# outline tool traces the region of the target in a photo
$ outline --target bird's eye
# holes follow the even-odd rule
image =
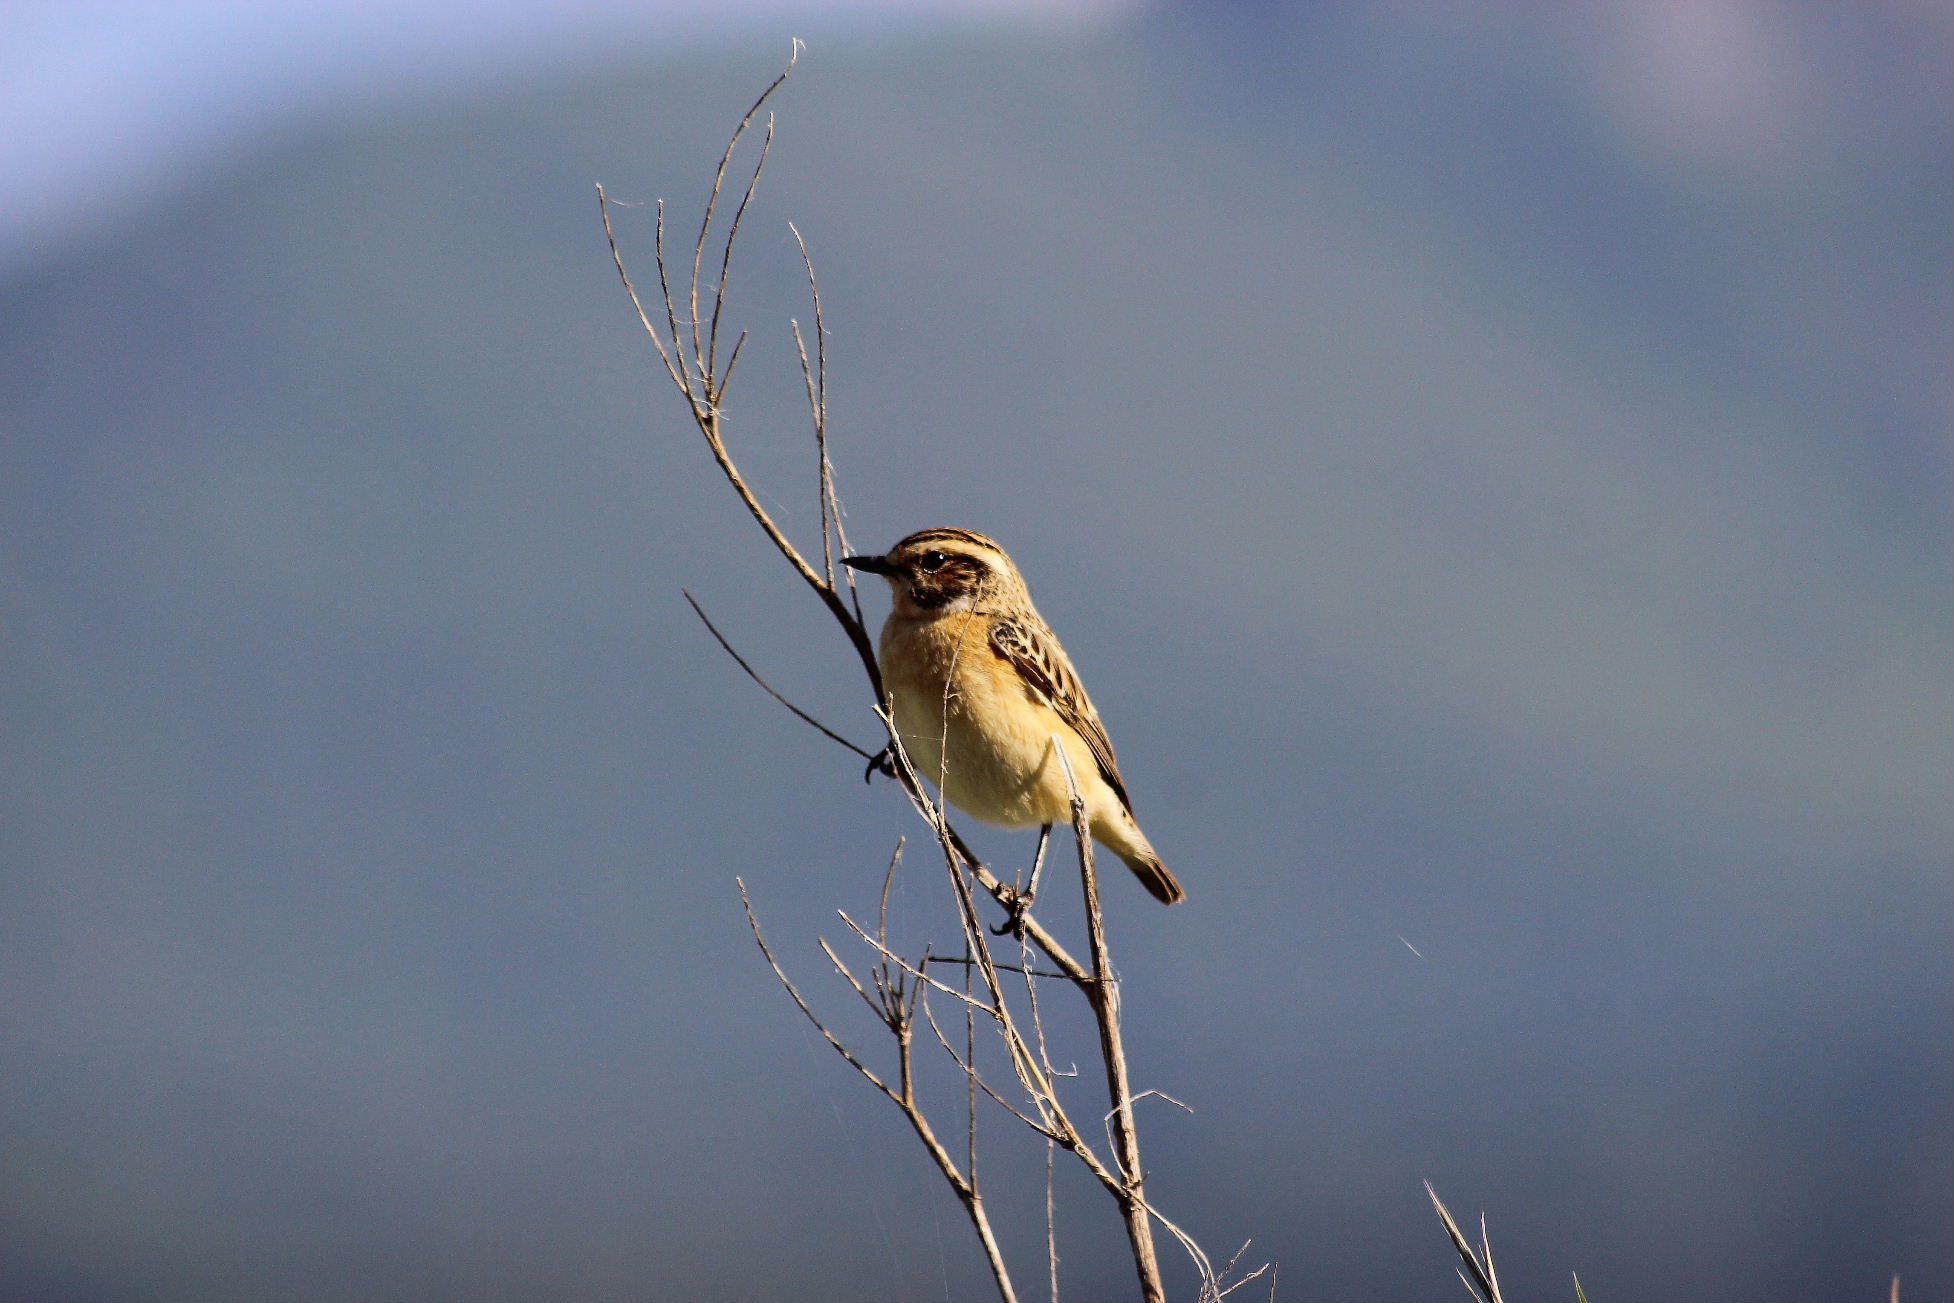
[[[919,568],[926,572],[933,572],[939,569],[947,559],[946,555],[940,551],[933,550],[924,554],[918,561]]]

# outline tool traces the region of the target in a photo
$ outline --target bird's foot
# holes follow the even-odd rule
[[[1034,893],[1007,887],[1003,889],[1007,894],[1003,901],[1008,914],[1006,920],[992,928],[993,935],[1010,935],[1022,937],[1025,922],[1034,901]]]
[[[878,753],[870,758],[864,772],[864,782],[869,783],[878,772],[887,778],[894,778],[896,774],[893,762],[891,747],[885,745]]]

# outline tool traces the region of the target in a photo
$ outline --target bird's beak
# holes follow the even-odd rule
[[[863,556],[843,557],[843,564],[860,571],[886,576],[892,575],[896,571],[884,556]]]

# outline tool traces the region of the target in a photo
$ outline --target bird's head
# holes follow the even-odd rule
[[[951,527],[922,530],[901,540],[886,555],[844,557],[844,564],[861,571],[882,575],[890,581],[899,613],[930,616],[997,607],[1023,594],[1024,584],[1008,555],[992,540],[974,532]]]

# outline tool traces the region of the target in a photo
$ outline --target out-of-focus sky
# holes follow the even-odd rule
[[[914,818],[729,667],[678,596],[688,586],[778,684],[857,740],[874,730],[846,651],[733,509],[619,296],[591,196],[608,186],[627,253],[646,268],[653,199],[690,221],[728,128],[804,36],[729,307],[752,336],[728,410],[735,450],[790,531],[816,521],[788,318],[808,318],[791,219],[820,266],[831,340],[833,449],[858,546],[938,523],[981,528],[1013,550],[1106,716],[1146,828],[1191,892],[1173,911],[1109,883],[1137,1081],[1189,1104],[1146,1117],[1153,1197],[1213,1251],[1276,1259],[1278,1298],[1444,1297],[1459,1286],[1420,1183],[1486,1213],[1514,1296],[1693,1300],[1947,1294],[1954,1204],[1954,624],[1948,570],[1954,187],[1948,17],[1930,6],[667,5],[13,5],[0,24],[0,591],[10,694],[0,742],[0,1298],[976,1298],[988,1287],[960,1216],[897,1121],[801,1023],[752,949],[731,883],[744,876],[788,968],[874,1054],[813,944],[874,903],[889,847]],[[1080,1186],[1061,1190],[1066,1295],[1124,1295],[1118,1225]],[[987,1122],[1006,1247],[1037,1258],[1042,1166],[998,1115]],[[900,939],[941,943],[940,884],[913,854],[894,890]],[[984,853],[1010,864],[1028,838],[970,827]]]
[[[814,6],[792,0],[734,0],[710,4],[605,0],[376,3],[371,0],[309,0],[272,4],[17,0],[0,17],[0,119],[10,126],[0,146],[0,274],[23,260],[70,246],[78,233],[110,229],[131,204],[190,185],[277,130],[346,113],[363,102],[404,102],[487,78],[519,79],[621,50],[665,48],[732,35],[771,36],[809,22],[863,32],[958,19],[1060,24],[1120,9],[1119,0],[833,0]]]

